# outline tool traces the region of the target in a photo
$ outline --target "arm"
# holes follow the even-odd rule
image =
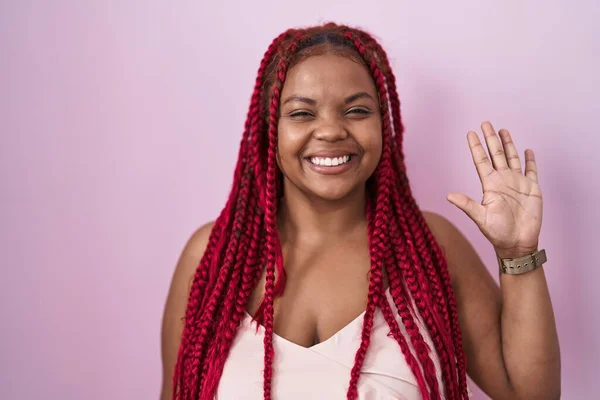
[[[478,386],[493,399],[558,399],[560,395],[560,365],[559,348],[553,313],[543,267],[519,276],[501,276],[501,291],[473,247],[459,230],[446,219],[434,213],[423,213],[436,239],[443,249],[447,259],[456,298],[469,375]]]
[[[554,318],[543,267],[521,275],[500,277],[501,291],[497,288],[482,263],[464,237],[449,223],[436,218],[439,241],[446,250],[448,262],[454,278],[461,325],[465,333],[465,349],[471,365],[468,369],[477,383],[495,399],[556,399],[560,397],[560,366],[559,347]],[[471,131],[467,135],[471,155],[482,185],[483,197],[480,203],[463,194],[449,192],[447,200],[465,213],[477,226],[501,258],[517,258],[537,251],[542,222],[543,207],[542,194],[538,180],[538,170],[534,152],[528,148],[525,152],[524,171],[511,135],[504,128],[497,133],[489,122],[483,122],[482,128],[489,157],[476,132]]]
[[[162,322],[161,337],[161,350],[163,370],[163,375],[160,400],[170,400],[172,393],[172,380],[174,369],[177,359],[183,326],[190,288],[199,263],[206,248],[213,223],[209,223],[201,227],[191,236],[183,250],[175,269],[165,305]]]
[[[551,399],[560,399],[560,358],[559,345],[552,306],[543,266],[533,271],[519,276],[503,275],[500,279],[503,297],[502,330],[504,359],[508,369],[510,381],[516,392],[525,394],[519,398],[534,399],[538,398]],[[509,256],[515,258],[523,255]]]

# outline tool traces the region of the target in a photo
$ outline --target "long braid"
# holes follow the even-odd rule
[[[442,314],[449,335],[452,331],[452,337],[459,369],[458,373],[459,385],[463,397],[467,397],[466,382],[466,371],[464,351],[462,349],[462,337],[459,325],[455,297],[451,287],[450,278],[446,262],[437,243],[433,237],[412,196],[404,200],[413,208],[410,214],[417,220],[418,224],[409,224],[416,240],[418,249],[425,265],[425,270],[436,294],[438,309]],[[405,166],[401,159],[402,134],[403,130],[400,113],[400,107],[395,78],[390,65],[388,56],[382,46],[369,35],[365,33],[370,45],[374,46],[379,54],[384,67],[392,108],[393,120],[397,137],[393,144],[398,150],[393,152],[399,156],[396,160],[396,166],[405,178]],[[435,265],[431,258],[431,252],[437,255]],[[421,240],[423,233],[426,239]],[[448,298],[449,307],[445,304]],[[448,307],[450,311],[450,318],[448,314]]]
[[[249,240],[249,236],[244,227],[248,219],[252,220],[254,211],[248,200],[250,190],[249,185],[251,181],[250,174],[251,176],[250,166],[246,164],[246,170],[242,178],[240,194],[234,220],[233,233],[228,250],[222,264],[222,270],[226,270],[228,275],[227,285],[219,302],[218,316],[215,320],[216,328],[212,335],[205,343],[205,348],[206,358],[213,359],[217,350],[215,343],[218,343],[220,335],[215,337],[214,333],[222,331],[231,313],[234,301],[234,297],[238,289],[241,279],[241,269],[239,265],[239,258],[235,255],[245,254],[247,250]],[[203,371],[200,377],[201,387],[204,394],[206,385],[205,379],[208,379],[210,383],[214,377],[214,373],[209,373],[208,363],[203,363]]]
[[[273,340],[274,308],[274,293],[275,267],[278,262],[277,258],[280,253],[278,249],[279,243],[277,228],[276,214],[278,198],[276,191],[277,180],[276,169],[277,128],[278,124],[280,97],[288,66],[286,59],[282,57],[277,65],[276,76],[271,95],[271,100],[269,106],[269,120],[267,169],[266,174],[266,203],[265,222],[267,253],[267,259],[264,301],[264,326],[265,330],[264,339],[264,400],[271,400],[272,367],[274,357]],[[296,46],[296,42],[292,41],[285,52],[294,53]]]
[[[189,378],[190,396],[195,397],[200,393],[202,375],[199,372],[204,364],[203,360],[208,352],[209,346],[215,332],[215,326],[218,322],[217,316],[223,305],[227,288],[232,284],[232,268],[234,261],[235,255],[238,254],[241,231],[240,220],[244,220],[247,209],[247,203],[245,198],[248,184],[249,184],[247,175],[245,175],[240,184],[241,188],[236,207],[234,220],[235,228],[228,244],[225,256],[216,281],[199,322],[199,335],[196,342],[193,347],[191,367],[189,369]]]
[[[246,154],[248,138],[251,128],[251,121],[255,118],[254,115],[258,112],[256,107],[260,96],[260,86],[262,82],[262,74],[259,68],[259,73],[252,98],[245,129],[243,137],[241,141],[237,164],[234,176],[234,182],[228,202],[211,233],[208,245],[201,262],[197,269],[192,288],[191,287],[190,296],[186,313],[186,326],[191,325],[191,322],[197,314],[198,310],[205,307],[206,302],[209,298],[204,290],[207,284],[207,279],[209,272],[212,277],[210,284],[213,284],[216,277],[216,271],[220,257],[214,257],[213,252],[220,253],[225,246],[225,242],[230,232],[223,232],[224,226],[228,225],[231,212],[231,204],[237,197],[237,192],[240,186],[235,183],[240,181],[240,175],[242,167]],[[180,359],[184,358],[183,350],[189,349],[189,338],[194,339],[198,337],[198,330],[192,328],[182,334],[182,344],[180,347]],[[181,367],[181,363],[177,363],[175,377],[179,375],[178,371]],[[178,385],[182,385],[184,382],[180,381],[174,384],[174,393]],[[272,43],[267,53],[272,53],[272,48],[275,47]],[[261,66],[262,71],[266,68],[264,61]],[[188,377],[192,373],[188,367],[187,373]]]
[[[206,368],[205,379],[202,392],[208,400],[212,399],[218,382],[221,376],[224,364],[236,331],[245,312],[245,306],[240,306],[240,302],[246,304],[250,291],[243,292],[243,276],[252,276],[253,268],[258,268],[257,253],[254,249],[258,246],[257,236],[263,224],[253,224],[250,232],[242,229],[240,219],[240,225],[235,233],[241,235],[239,250],[239,254],[248,254],[248,258],[241,257],[237,259],[233,268],[232,276],[223,307],[217,331],[222,333],[214,338],[215,342],[211,348],[207,358],[215,362],[204,364]],[[249,195],[248,200],[249,221],[256,221],[256,217],[260,214],[256,207],[256,197]]]
[[[257,76],[251,101],[250,110],[247,120],[249,124],[250,142],[253,156],[255,157],[251,160],[258,189],[259,203],[258,205],[261,210],[265,210],[264,187],[265,187],[263,166],[266,160],[261,150],[264,149],[266,143],[260,141],[265,138],[263,132],[264,126],[263,113],[264,109],[263,98],[266,71],[273,62],[273,59],[279,47],[289,36],[297,31],[290,29],[279,35],[271,44],[265,53],[260,65]]]
[[[413,224],[409,225],[417,243],[418,250],[425,264],[425,270],[437,296],[438,310],[442,313],[448,332],[459,326],[457,314],[449,318],[446,297],[449,302],[455,301],[453,290],[447,290],[451,287],[448,270],[445,259],[441,255],[440,250],[414,200],[410,194],[410,189],[407,184],[409,197],[403,200],[413,208],[410,214],[416,219],[419,225]],[[401,149],[403,128],[401,119],[399,98],[396,87],[395,77],[391,69],[388,56],[380,44],[372,39],[372,43],[380,54],[385,68],[392,111],[396,133],[396,140],[392,145]],[[459,364],[464,357],[461,344],[462,341],[459,328],[458,336],[454,336],[455,340],[454,345]],[[397,167],[406,180],[404,163],[398,162]],[[434,264],[430,259],[432,251],[438,255],[438,263]],[[464,368],[458,379],[464,378],[465,373]],[[466,385],[460,384],[466,391]],[[402,155],[399,149],[396,154]],[[421,240],[424,234],[425,238]]]
[[[410,244],[410,238],[406,236],[408,228],[402,216],[398,217],[400,232],[403,238],[393,237],[397,256],[400,261],[399,265],[402,271],[406,285],[412,298],[431,336],[436,352],[440,358],[442,367],[442,374],[446,388],[452,384],[449,372],[448,359],[448,351],[439,332],[439,325],[436,323],[435,316],[430,299],[428,297],[428,288],[423,285],[423,271],[417,266],[418,258],[415,253],[415,251]],[[416,343],[425,346],[423,338],[419,335],[415,337]],[[432,365],[425,359],[425,368]],[[411,323],[406,327],[409,329],[413,328]],[[398,206],[394,201],[396,211]]]
[[[460,330],[458,324],[455,302],[449,307],[454,309],[452,323],[448,317],[448,308],[445,303],[445,296],[454,298],[449,282],[449,275],[445,264],[439,265],[440,272],[438,275],[437,270],[429,260],[423,244],[424,241],[419,239],[423,230],[429,234],[428,239],[432,247],[437,247],[430,232],[420,224],[409,223],[411,233],[415,236],[419,253],[425,264],[425,271],[436,295],[437,307],[444,319],[445,331],[446,335],[450,335],[450,327],[454,329],[452,337],[453,341],[452,345],[447,345],[447,349],[457,348],[456,353],[452,352],[451,357],[456,354],[459,369],[458,373],[459,385],[461,392],[466,395],[464,356],[461,345]],[[396,134],[396,139],[393,144],[395,156],[395,166],[400,174],[405,176],[405,167],[401,161],[401,152],[397,149],[400,147],[403,129],[399,111],[399,102],[395,82],[395,78],[390,68],[387,55],[381,46],[365,33],[366,41],[375,48],[384,66],[387,86],[390,93],[390,100],[392,107],[393,121]],[[422,222],[424,221],[420,212],[409,212],[408,216],[416,216]],[[442,275],[446,275],[444,285],[440,285],[440,274]],[[454,373],[446,372],[447,381],[454,377]],[[414,199],[410,198],[409,204],[416,205]],[[450,370],[454,372],[453,364],[450,360]]]
[[[442,375],[446,389],[450,393],[454,392],[454,382],[451,371],[453,368],[453,364],[450,360],[452,355],[442,333],[444,326],[437,314],[429,295],[430,289],[422,268],[420,266],[420,261],[410,237],[410,231],[397,196],[393,196],[393,200],[397,212],[399,225],[404,238],[403,242],[407,244],[410,249],[406,255],[400,253],[400,257],[404,257],[406,261],[400,264],[403,268],[405,279],[419,311],[431,335],[435,349],[440,359],[442,367]]]
[[[420,360],[424,367],[425,375],[427,381],[430,389],[435,397],[439,397],[439,390],[433,362],[429,356],[429,349],[414,322],[414,320],[407,307],[406,302],[402,297],[406,292],[397,290],[403,286],[399,285],[399,280],[395,271],[399,265],[386,267],[392,278],[390,283],[394,286],[393,297],[409,333],[411,337],[411,341],[416,350]],[[389,225],[392,230],[398,231],[395,217],[390,212],[389,217]],[[396,134],[401,134],[401,129],[398,127],[399,119],[397,115],[392,122],[394,122]],[[397,180],[392,167],[388,163],[387,166],[390,170],[389,174]],[[392,112],[395,116],[398,110],[393,102],[389,102],[392,106]],[[387,107],[388,96],[381,99],[382,103]],[[391,191],[393,198],[397,195],[395,185]],[[386,78],[386,90],[390,88]],[[370,63],[375,64],[375,56]],[[406,250],[402,250],[402,254],[407,254]],[[381,58],[375,50],[376,57]],[[394,148],[394,142],[390,145]],[[408,252],[414,253],[414,249]],[[396,261],[401,262],[400,258]]]
[[[387,85],[390,95],[390,101],[392,109],[394,128],[396,132],[395,141],[392,146],[397,149],[394,153],[399,156],[396,164],[402,177],[406,178],[404,164],[401,162],[402,154],[400,150],[402,142],[402,133],[404,129],[401,121],[399,97],[397,91],[395,77],[392,71],[387,54],[380,44],[375,41],[371,36],[365,34],[370,45],[374,47],[379,55],[384,68]],[[425,271],[427,273],[435,292],[439,294],[440,276],[435,268],[429,268],[431,264],[427,263]],[[439,311],[443,313],[445,322],[448,320],[447,315],[447,308],[444,300],[444,296],[437,296],[439,303]],[[411,230],[414,234],[419,235],[422,231],[423,227],[410,224]],[[420,254],[424,256],[422,249],[421,243],[417,243]],[[415,201],[410,201],[411,205],[416,205]],[[446,327],[450,330],[449,322]]]
[[[214,338],[215,328],[212,324],[218,322],[218,314],[223,305],[227,287],[235,284],[232,273],[232,268],[235,262],[236,255],[245,254],[239,247],[243,229],[242,225],[245,225],[247,210],[247,200],[250,182],[250,164],[245,164],[246,173],[242,177],[240,184],[240,189],[234,214],[232,234],[219,270],[218,277],[205,305],[203,315],[197,320],[198,334],[192,347],[191,366],[185,371],[189,374],[188,387],[191,397],[201,386],[201,382],[204,377],[204,368],[202,374],[197,373]]]
[[[450,317],[449,319],[451,331],[449,333],[452,339],[456,354],[458,371],[457,372],[458,376],[460,393],[463,398],[468,398],[468,394],[466,380],[466,359],[464,351],[462,347],[462,334],[459,323],[455,294],[451,289],[452,285],[446,259],[421,213],[414,212],[415,218],[420,229],[426,235],[423,241],[427,246],[423,251],[426,256],[426,264],[431,265],[430,269],[437,265],[441,274],[443,283],[441,286],[444,290],[445,297],[448,299],[448,307],[443,310],[450,310]],[[411,205],[416,208],[414,200]],[[431,253],[435,259],[430,258]]]
[[[184,319],[185,328],[182,334],[181,343],[178,354],[178,362],[176,363],[173,378],[173,388],[172,395],[173,399],[178,399],[180,394],[178,390],[183,387],[185,383],[184,376],[182,372],[183,361],[188,354],[190,338],[194,337],[195,330],[191,327],[200,304],[207,283],[208,269],[207,265],[214,252],[215,248],[220,236],[220,231],[213,229],[210,235],[203,261],[196,271],[190,291],[188,305]],[[221,220],[217,219],[216,224],[220,224]]]
[[[248,140],[256,142],[251,135],[259,136],[256,127],[260,118],[260,103],[264,72],[272,58],[279,43],[290,32],[285,32],[275,39],[265,54],[260,67],[253,94],[243,137],[240,146],[240,150],[231,192],[226,206],[217,220],[211,232],[208,245],[195,275],[186,312],[185,325],[173,381],[173,399],[183,398],[190,399],[197,397],[194,394],[198,387],[198,366],[202,362],[200,353],[204,342],[209,333],[213,318],[217,301],[221,294],[227,275],[225,269],[221,269],[222,274],[215,273],[225,251],[227,241],[231,238],[231,219],[234,218],[233,205],[237,200],[240,186],[240,172],[248,156]],[[222,278],[216,286],[217,275]],[[256,167],[259,163],[255,161],[252,166]],[[206,304],[212,300],[210,307]],[[213,289],[207,291],[207,286]]]
[[[435,366],[429,355],[430,350],[423,338],[419,329],[415,322],[407,301],[410,298],[401,277],[399,265],[400,260],[395,257],[394,248],[394,239],[398,239],[398,229],[396,224],[391,223],[389,226],[389,234],[386,241],[386,256],[385,267],[390,287],[390,292],[406,330],[409,334],[411,341],[425,373],[425,381],[423,378],[420,367],[416,364],[412,353],[408,354],[405,352],[406,338],[402,335],[398,336],[395,332],[400,330],[395,319],[386,314],[391,313],[391,309],[386,296],[382,300],[381,308],[393,336],[399,344],[409,365],[415,374],[423,399],[430,398],[429,390],[434,399],[439,398],[439,389],[435,371]],[[390,215],[391,221],[394,215]]]
[[[195,319],[188,324],[190,328],[188,334],[187,346],[188,352],[185,356],[183,367],[183,371],[185,383],[183,388],[185,397],[189,396],[193,398],[198,390],[198,370],[204,342],[212,330],[211,324],[217,309],[220,297],[221,297],[228,278],[227,270],[223,269],[219,271],[214,271],[209,270],[209,284],[205,291],[201,309],[199,311],[200,316],[194,315]],[[221,237],[230,235],[231,228],[230,223],[224,227],[224,231]],[[225,251],[218,251],[219,244],[223,243],[222,239],[215,250],[217,257]]]
[[[294,31],[288,31],[275,40],[265,55],[260,67],[253,98],[255,99],[252,103],[254,110],[249,117],[256,126],[260,118],[261,111],[259,95],[261,91],[265,72],[274,55],[281,40],[290,35]],[[259,149],[258,142],[250,140],[255,152]],[[214,389],[214,380],[208,384],[213,386],[208,389]],[[254,166],[260,165],[259,161],[258,163],[254,163]],[[237,254],[243,255],[244,251]],[[219,376],[222,371],[222,367],[221,370],[218,374]],[[246,270],[246,274],[250,271]],[[245,302],[247,302],[247,296]],[[213,374],[213,380],[215,375]],[[259,189],[260,191],[260,184]]]
[[[277,233],[276,228],[276,214],[275,173],[275,134],[273,126],[276,121],[278,110],[279,90],[276,86],[273,90],[273,99],[271,103],[271,126],[269,134],[269,150],[266,185],[266,204],[265,225],[267,236],[267,256],[266,276],[264,300],[264,309],[263,314],[265,331],[264,340],[264,396],[265,400],[270,400],[271,394],[272,367],[274,355],[273,342],[273,314],[274,316],[273,294],[275,275],[275,255],[276,237]]]
[[[448,315],[448,309],[444,297],[453,298],[453,293],[449,279],[441,286],[436,267],[430,262],[430,253],[423,247],[424,243],[420,238],[419,228],[428,230],[428,228],[415,226],[414,217],[423,219],[410,192],[405,174],[401,174],[399,181],[402,188],[401,199],[395,196],[394,201],[396,205],[398,220],[401,224],[406,237],[406,243],[417,248],[417,252],[412,251],[414,265],[418,265],[418,277],[424,293],[431,293],[435,295],[435,302],[428,307],[433,313],[426,312],[434,317],[435,326],[432,325],[432,320],[424,314],[425,320],[441,360],[444,381],[446,390],[452,393],[453,398],[459,398],[457,389],[466,394],[466,369],[464,365],[464,353],[462,349],[462,338],[456,335],[456,328],[460,332],[457,315],[451,320]],[[436,264],[441,274],[448,271],[445,262]],[[436,242],[431,235],[428,239],[429,246],[436,248]],[[454,363],[455,358],[458,362],[458,370],[457,372]],[[402,169],[396,160],[395,166],[398,170]],[[457,373],[459,379],[457,388],[455,381]],[[443,321],[439,321],[438,315],[442,317]],[[422,273],[427,275],[426,282]],[[440,350],[443,344],[446,350]],[[454,331],[449,330],[451,324]],[[407,210],[408,205],[413,208]],[[426,288],[430,285],[431,289]]]
[[[361,369],[369,345],[375,307],[379,304],[383,289],[382,275],[385,249],[384,243],[387,232],[387,217],[389,213],[390,169],[390,144],[392,133],[391,123],[387,101],[387,93],[384,78],[374,60],[370,59],[364,46],[358,37],[354,36],[350,30],[343,35],[351,41],[372,72],[383,106],[382,124],[383,148],[380,162],[375,172],[375,179],[378,186],[378,190],[375,208],[375,218],[369,218],[368,223],[374,225],[369,236],[371,260],[371,275],[367,305],[364,318],[361,344],[356,354],[354,367],[351,372],[351,379],[347,395],[348,399],[354,399],[358,396],[357,387]]]
[[[406,341],[406,339],[400,330],[389,303],[383,296],[379,305],[382,310],[385,320],[388,324],[393,338],[397,341],[406,360],[409,366],[415,375],[419,388],[421,392],[422,400],[426,400],[431,398],[427,388],[427,384],[422,375],[421,369],[414,356],[410,350]]]
[[[437,323],[437,328],[431,328],[435,343],[441,342],[446,350],[440,357],[444,373],[444,377],[447,388],[454,398],[458,398],[458,391],[459,389],[456,384],[456,349],[454,348],[454,344],[451,338],[451,331],[445,329],[447,324]],[[407,215],[407,219],[406,226],[409,232],[414,232],[415,221],[413,216],[417,213],[406,212],[403,214]],[[443,292],[441,291],[441,287],[437,287],[437,297],[443,296]],[[425,257],[421,257],[423,264],[427,263],[428,259],[426,255]],[[415,242],[420,242],[419,241],[418,237],[413,236]],[[435,289],[432,285],[433,290],[430,291],[435,294]],[[406,203],[402,202],[402,206],[406,207]],[[425,272],[428,268],[424,268]],[[435,316],[441,314],[433,314]]]
[[[455,351],[451,342],[446,338],[450,333],[447,322],[447,318],[443,318],[443,322],[439,322],[438,313],[441,287],[436,284],[436,279],[432,277],[431,271],[421,268],[423,262],[419,256],[410,234],[414,231],[411,224],[406,221],[406,211],[403,206],[405,202],[414,202],[413,197],[402,196],[403,200],[399,200],[399,194],[394,193],[394,199],[395,207],[398,218],[396,222],[401,224],[405,239],[399,242],[408,244],[412,249],[408,253],[412,260],[405,271],[405,278],[411,282],[413,298],[417,301],[427,327],[431,334],[437,352],[440,358],[446,392],[456,393],[454,367],[453,359]],[[406,186],[404,183],[407,178],[402,172],[399,179],[400,185],[405,190]],[[428,294],[435,291],[436,296],[436,303],[431,302]],[[400,171],[403,167],[398,167],[398,157],[394,166]],[[448,309],[441,308],[442,316]],[[427,272],[428,280],[423,276]],[[418,273],[415,275],[414,267]],[[451,398],[457,398],[456,394]]]
[[[208,284],[213,288],[211,292],[206,292],[202,301],[203,314],[197,320],[197,328],[194,335],[195,342],[192,347],[193,351],[191,357],[193,361],[186,371],[189,394],[193,398],[196,390],[199,390],[204,373],[198,375],[198,369],[206,355],[214,334],[214,328],[212,324],[222,303],[226,288],[231,285],[230,281],[232,277],[231,268],[235,255],[239,254],[238,248],[241,231],[240,224],[244,223],[246,209],[245,205],[249,183],[248,173],[242,177],[238,172],[243,166],[247,171],[249,167],[245,161],[245,155],[248,141],[245,137],[240,145],[244,152],[240,151],[240,161],[236,170],[234,182],[239,181],[240,183],[233,186],[241,189],[241,193],[233,192],[229,199],[236,198],[237,205],[233,215],[233,225],[221,238],[217,246],[221,251],[221,256],[213,257],[209,274],[212,278]],[[254,111],[249,113],[248,119],[252,118]]]
[[[448,319],[448,308],[445,300],[447,296],[449,303],[455,302],[453,291],[447,289],[452,286],[449,283],[449,274],[445,259],[441,253],[441,251],[429,229],[413,198],[409,195],[407,199],[405,199],[412,208],[412,213],[418,221],[418,226],[411,224],[413,234],[420,238],[421,234],[425,234],[424,244],[429,252],[424,251],[425,249],[418,240],[419,251],[425,260],[426,267],[426,271],[436,293],[442,290],[445,294],[437,297],[440,312],[442,312],[448,329],[449,330],[459,326],[457,315]],[[392,112],[396,135],[396,140],[392,145],[399,150],[393,152],[400,156],[397,160],[396,165],[406,180],[404,164],[400,161],[401,157],[402,133],[403,129],[400,112],[400,105],[399,98],[396,87],[396,81],[390,65],[388,56],[383,47],[367,34],[364,34],[370,39],[369,43],[373,45],[381,56],[381,60],[384,65],[385,73],[392,106]],[[464,357],[464,353],[461,349],[461,337],[459,328],[457,337],[455,337],[458,361]],[[432,252],[437,255],[437,264],[428,261],[429,256]],[[445,282],[440,285],[440,279]],[[465,374],[459,374],[459,379]],[[408,187],[408,194],[410,194],[410,188]],[[453,307],[449,307],[456,309],[455,303]]]
[[[392,245],[389,238],[395,234],[391,229],[385,243],[385,269],[387,274],[391,292],[397,308],[404,324],[409,333],[415,349],[422,363],[422,353],[427,357],[428,350],[422,338],[420,343],[415,343],[415,333],[420,337],[420,333],[414,322],[412,315],[408,309],[407,302],[408,295],[404,289],[398,266],[398,261],[395,257]],[[430,399],[428,384],[434,394],[434,398],[439,398],[436,386],[432,386],[428,376],[426,381],[423,377],[420,366],[415,359],[407,344],[406,339],[399,329],[398,322],[394,316],[386,295],[382,296],[379,305],[381,309],[385,320],[390,328],[390,332],[393,338],[397,341],[408,364],[415,375],[421,394],[423,400]],[[390,223],[390,229],[394,228]],[[435,377],[435,370],[432,375]],[[396,292],[400,290],[400,295]],[[369,235],[373,234],[370,230]]]
[[[226,303],[227,312],[222,315],[218,331],[225,330],[218,345],[218,349],[214,349],[212,359],[217,361],[211,365],[212,372],[205,386],[204,390],[211,398],[222,372],[223,366],[241,319],[246,312],[246,304],[250,294],[260,276],[260,266],[264,263],[263,255],[258,249],[262,243],[262,221],[261,217],[262,212],[259,206],[260,198],[259,194],[261,190],[260,184],[256,183],[253,194],[249,197],[249,207],[251,214],[249,221],[252,228],[250,234],[249,251],[247,259],[240,257],[234,268],[234,274],[240,274],[239,279],[241,287],[239,288],[240,296],[234,298],[238,286],[230,285]],[[284,33],[274,40],[265,55],[260,67],[251,104],[253,111],[248,117],[252,127],[250,143],[254,154],[260,155],[260,145],[259,136],[261,121],[260,93],[262,89],[264,74],[276,51],[281,40],[290,34],[291,30]],[[261,168],[260,158],[257,156],[251,168],[260,176]],[[240,254],[246,254],[246,247],[240,249]],[[231,310],[235,301],[235,311]]]
[[[412,268],[408,260],[405,256],[409,251],[400,237],[397,224],[394,220],[390,225],[390,240],[395,253],[395,263],[387,268],[389,278],[392,297],[404,324],[406,329],[410,336],[411,342],[423,367],[426,379],[434,399],[439,397],[439,389],[436,375],[435,366],[430,356],[430,349],[416,324],[413,316],[416,312],[407,300],[411,298],[401,276],[401,271],[405,271]]]
[[[206,288],[208,285],[211,261],[215,254],[219,253],[223,242],[222,237],[227,235],[228,216],[231,212],[231,204],[234,200],[234,196],[230,196],[228,203],[217,220],[211,232],[205,253],[196,271],[190,292],[190,298],[188,302],[185,319],[186,323],[186,328],[183,333],[182,338],[182,344],[186,344],[180,347],[180,359],[184,358],[189,347],[187,344],[196,337],[197,333],[194,322],[198,313],[203,307],[206,296]],[[177,363],[177,370],[182,368],[181,363]]]

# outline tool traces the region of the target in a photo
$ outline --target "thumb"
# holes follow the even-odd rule
[[[479,226],[483,226],[485,219],[485,209],[483,206],[464,194],[456,193],[449,193],[447,196],[447,200],[461,210]]]

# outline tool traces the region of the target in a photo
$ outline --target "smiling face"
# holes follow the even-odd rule
[[[363,193],[366,182],[376,169],[382,152],[382,126],[378,95],[372,78],[366,66],[347,57],[331,54],[325,54],[310,57],[293,66],[288,72],[281,94],[280,118],[278,125],[278,164],[284,175],[284,189],[287,194],[296,189],[308,196],[328,200],[340,200],[352,194]]]

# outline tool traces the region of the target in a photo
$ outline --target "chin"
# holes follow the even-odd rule
[[[312,197],[318,198],[327,201],[339,201],[361,192],[360,187],[356,185],[352,185],[344,184],[340,182],[342,184],[337,184],[333,183],[320,185],[311,185],[305,188],[305,193]]]

